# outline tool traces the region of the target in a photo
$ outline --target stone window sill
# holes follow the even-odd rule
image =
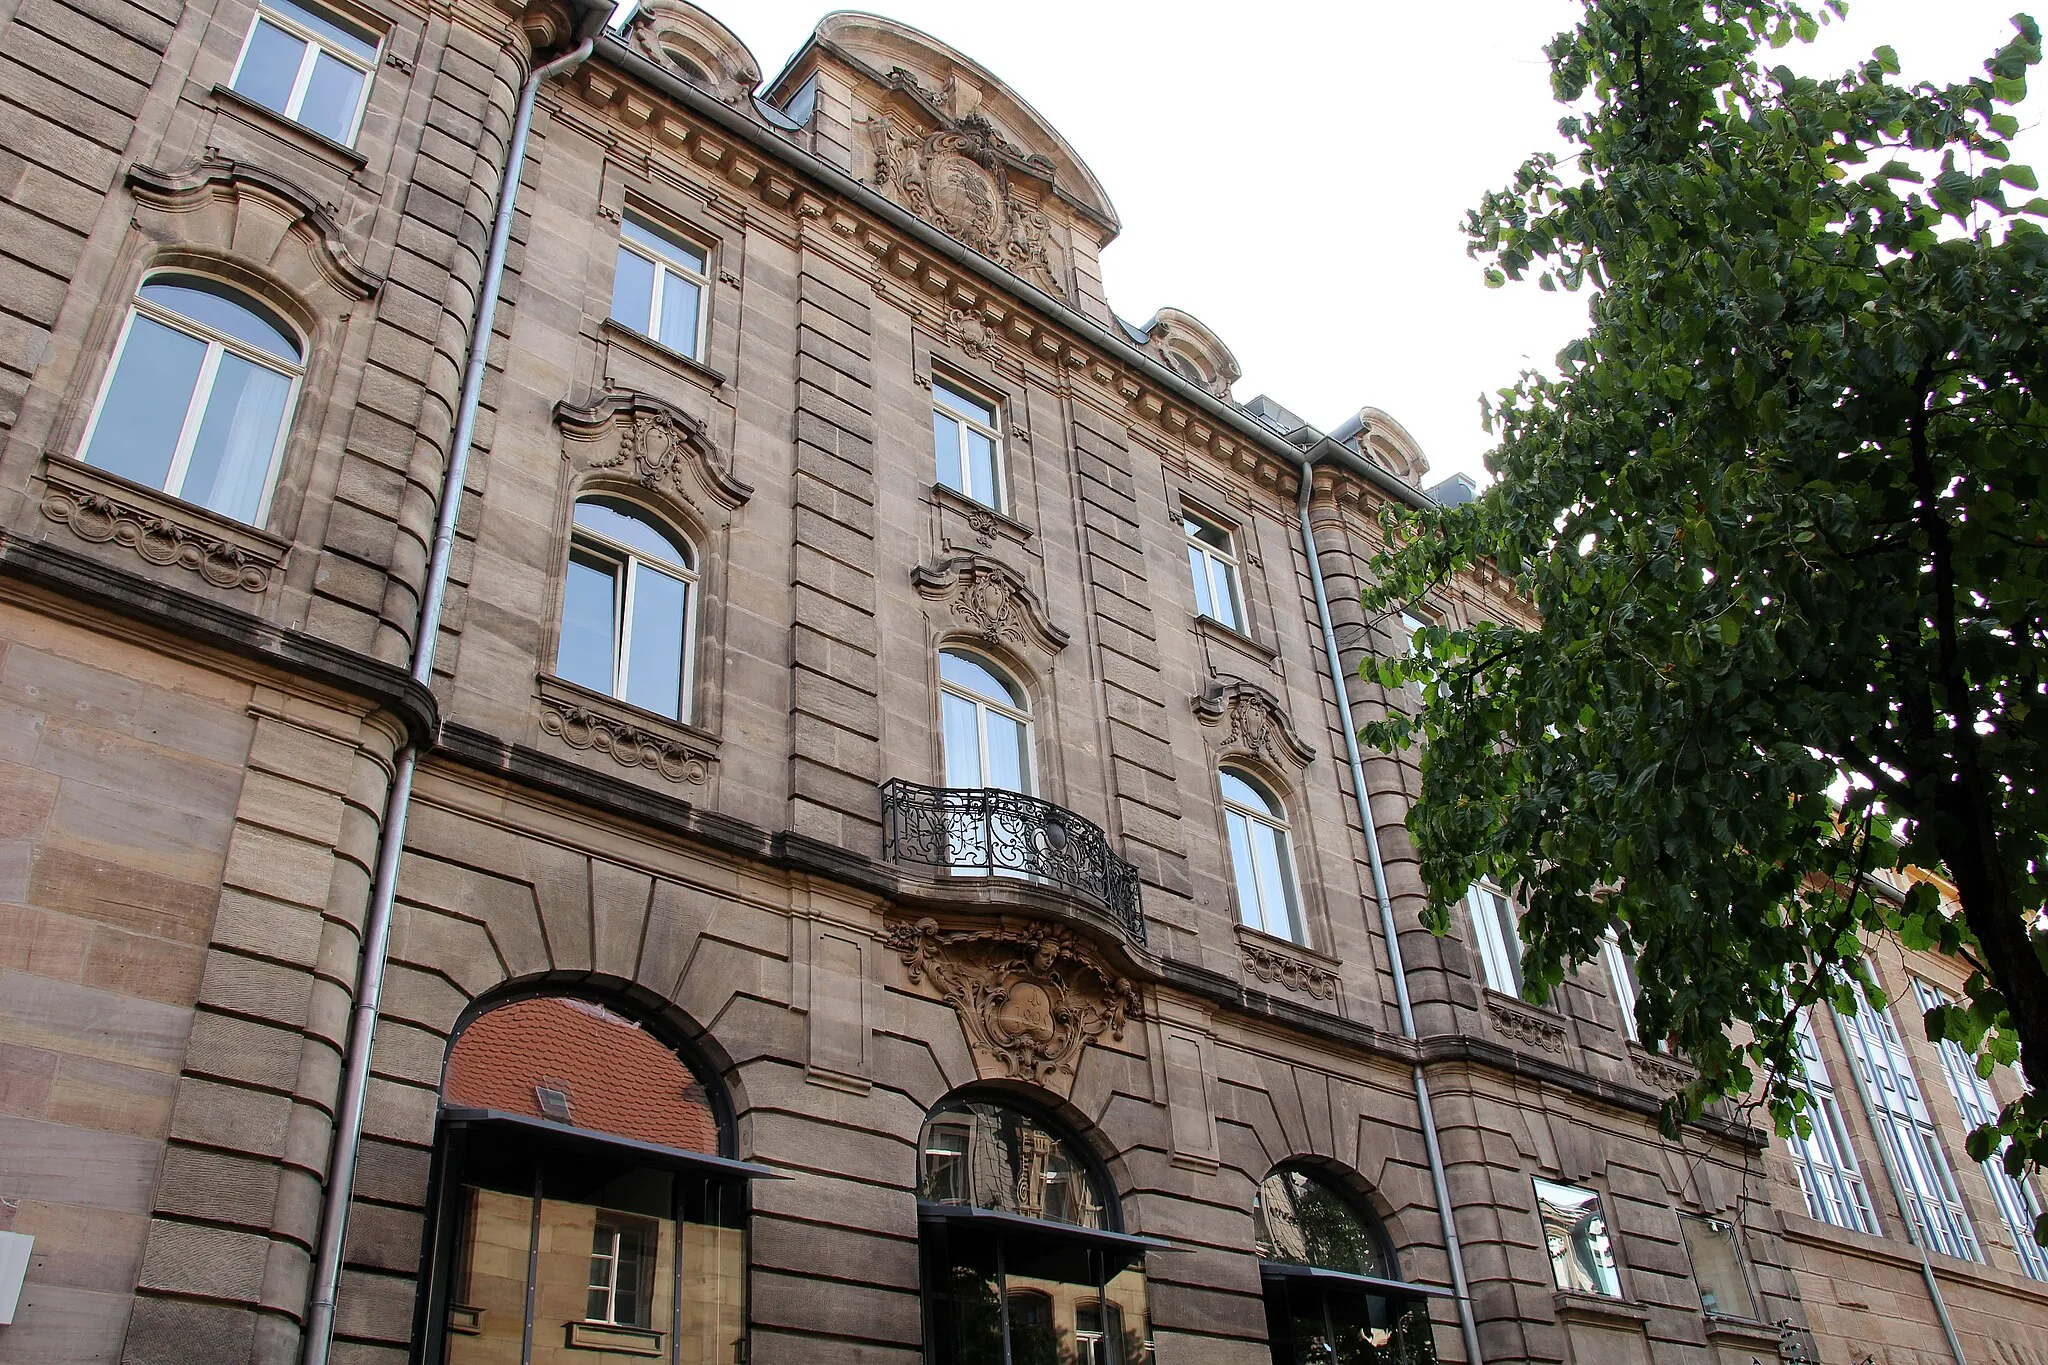
[[[969,525],[986,544],[992,541],[994,533],[1000,532],[1021,544],[1029,541],[1034,533],[1030,527],[1003,512],[936,481],[931,487],[931,497],[938,506],[954,511],[966,519]]]
[[[1731,1317],[1713,1313],[1703,1313],[1708,1341],[1717,1345],[1725,1344],[1737,1349],[1776,1353],[1781,1335],[1775,1326],[1750,1319]]]
[[[215,85],[210,92],[215,106],[223,112],[272,134],[302,150],[329,162],[345,173],[353,175],[366,169],[368,159],[353,147],[333,140],[224,85]]]
[[[723,386],[727,381],[721,372],[673,348],[610,318],[605,318],[600,325],[600,334],[604,340],[701,385],[714,390]]]
[[[277,577],[290,549],[290,541],[82,462],[55,455],[47,457],[41,474],[45,487],[40,506],[42,516],[90,543],[111,543],[132,551],[153,565],[188,569],[214,587],[263,594]]]
[[[1195,620],[1196,628],[1206,639],[1251,655],[1270,666],[1278,660],[1278,651],[1246,631],[1235,628],[1206,615],[1196,615]]]
[[[1559,1318],[1585,1320],[1624,1326],[1640,1326],[1647,1323],[1651,1315],[1648,1309],[1621,1299],[1573,1290],[1557,1290],[1554,1295],[1554,1310]]]
[[[648,1357],[659,1357],[663,1354],[662,1333],[652,1330],[592,1322],[570,1322],[565,1325],[565,1346],[570,1349]]]
[[[623,768],[643,770],[669,783],[704,786],[717,762],[719,742],[715,736],[694,726],[650,712],[544,672],[536,677],[541,730],[575,751],[604,753]]]

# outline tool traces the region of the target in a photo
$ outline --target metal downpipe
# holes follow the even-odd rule
[[[1299,524],[1329,671],[1341,718],[1345,749],[1367,846],[1370,868],[1393,978],[1403,1037],[1414,1041],[1417,1036],[1393,907],[1386,883],[1382,855],[1357,740],[1357,731],[1309,515],[1316,461],[1311,457],[1300,460],[1301,479],[1297,502]],[[1469,1365],[1484,1365],[1449,1194],[1432,1103],[1422,1064],[1417,1060],[1411,1073],[1425,1141],[1426,1153],[1450,1269],[1462,1341]]]
[[[343,1074],[302,1356],[305,1365],[327,1365],[332,1347],[334,1314],[361,1138],[373,1044],[387,962],[392,913],[413,781],[424,737],[412,736],[398,754],[381,827],[372,892],[365,922],[360,970],[343,1058]],[[430,687],[454,541],[517,197],[537,91],[542,83],[581,64],[594,51],[594,33],[567,53],[533,69],[521,87],[470,340],[414,644],[411,679]]]
[[[1915,1247],[1924,1283],[1955,1365],[1968,1365],[1963,1349],[1935,1277],[1926,1246],[1914,1232],[1913,1214],[1904,1194],[1903,1182],[1893,1163],[1892,1149],[1879,1127],[1878,1110],[1844,1020],[1831,1009],[1839,1042],[1854,1078],[1859,1099],[1877,1142],[1881,1164],[1907,1230],[1908,1240]]]

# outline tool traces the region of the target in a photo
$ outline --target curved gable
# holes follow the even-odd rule
[[[1026,170],[1035,170],[1049,181],[1055,195],[1096,223],[1106,243],[1121,227],[1112,204],[1096,177],[1062,136],[1020,96],[987,69],[938,40],[898,22],[870,14],[844,11],[828,15],[819,25],[812,40],[850,63],[866,68],[878,83],[901,90],[943,122],[960,122],[980,117]]]

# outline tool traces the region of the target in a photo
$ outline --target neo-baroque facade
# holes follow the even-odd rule
[[[0,15],[0,1249],[27,1258],[0,1362],[672,1362],[1179,1365],[1376,1361],[2048,1363],[2048,1262],[2020,1233],[2041,1192],[1964,1156],[1962,1133],[2015,1092],[1923,1042],[1905,1004],[1959,988],[1955,963],[1881,953],[1897,1013],[1811,1021],[1816,1134],[1788,1145],[1731,1108],[1661,1139],[1656,1118],[1684,1063],[1634,1036],[1630,958],[1618,941],[1543,1004],[1523,999],[1512,897],[1478,886],[1449,937],[1431,937],[1404,814],[1419,784],[1413,755],[1353,751],[1356,725],[1412,701],[1358,675],[1424,621],[1523,611],[1479,577],[1383,620],[1358,607],[1382,506],[1465,496],[1375,407],[1325,433],[1234,387],[1237,359],[1195,316],[1165,307],[1139,327],[1110,311],[1100,264],[1118,215],[1078,152],[987,67],[887,18],[835,12],[774,76],[720,20],[681,0],[645,0],[628,22],[557,0],[3,0]]]

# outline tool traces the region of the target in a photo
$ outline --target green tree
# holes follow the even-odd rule
[[[1813,80],[1767,64],[1769,50],[1814,35],[1817,17],[1783,0],[1586,0],[1582,22],[1547,47],[1573,158],[1533,157],[1465,226],[1489,279],[1590,290],[1590,332],[1561,352],[1556,375],[1527,374],[1488,405],[1496,483],[1473,505],[1395,517],[1367,608],[1388,613],[1480,563],[1494,566],[1541,618],[1426,629],[1414,658],[1366,666],[1386,683],[1422,682],[1424,707],[1367,727],[1369,741],[1390,751],[1423,740],[1421,797],[1411,817],[1439,933],[1462,889],[1483,875],[1520,891],[1530,995],[1539,999],[1614,926],[1640,957],[1642,1036],[1673,1039],[1703,1070],[1666,1122],[1759,1084],[1780,1128],[1804,1125],[1792,1033],[1794,1011],[1819,1000],[1855,1009],[1864,945],[1880,934],[1962,955],[1974,968],[1963,1003],[1928,1016],[1929,1032],[2048,1080],[2048,941],[2039,918],[2048,872],[2044,602],[2048,602],[2047,242],[2032,174],[2006,160],[2040,33],[2026,16],[1980,77],[1945,86],[1900,84],[1888,48],[1839,79]],[[2011,1162],[2048,1157],[2048,1099],[2039,1088],[2003,1115]],[[1922,882],[1899,904],[1872,875],[1905,864],[1942,869],[1959,891],[1959,919]],[[1970,1140],[1980,1158],[1997,1143],[1989,1129]]]

